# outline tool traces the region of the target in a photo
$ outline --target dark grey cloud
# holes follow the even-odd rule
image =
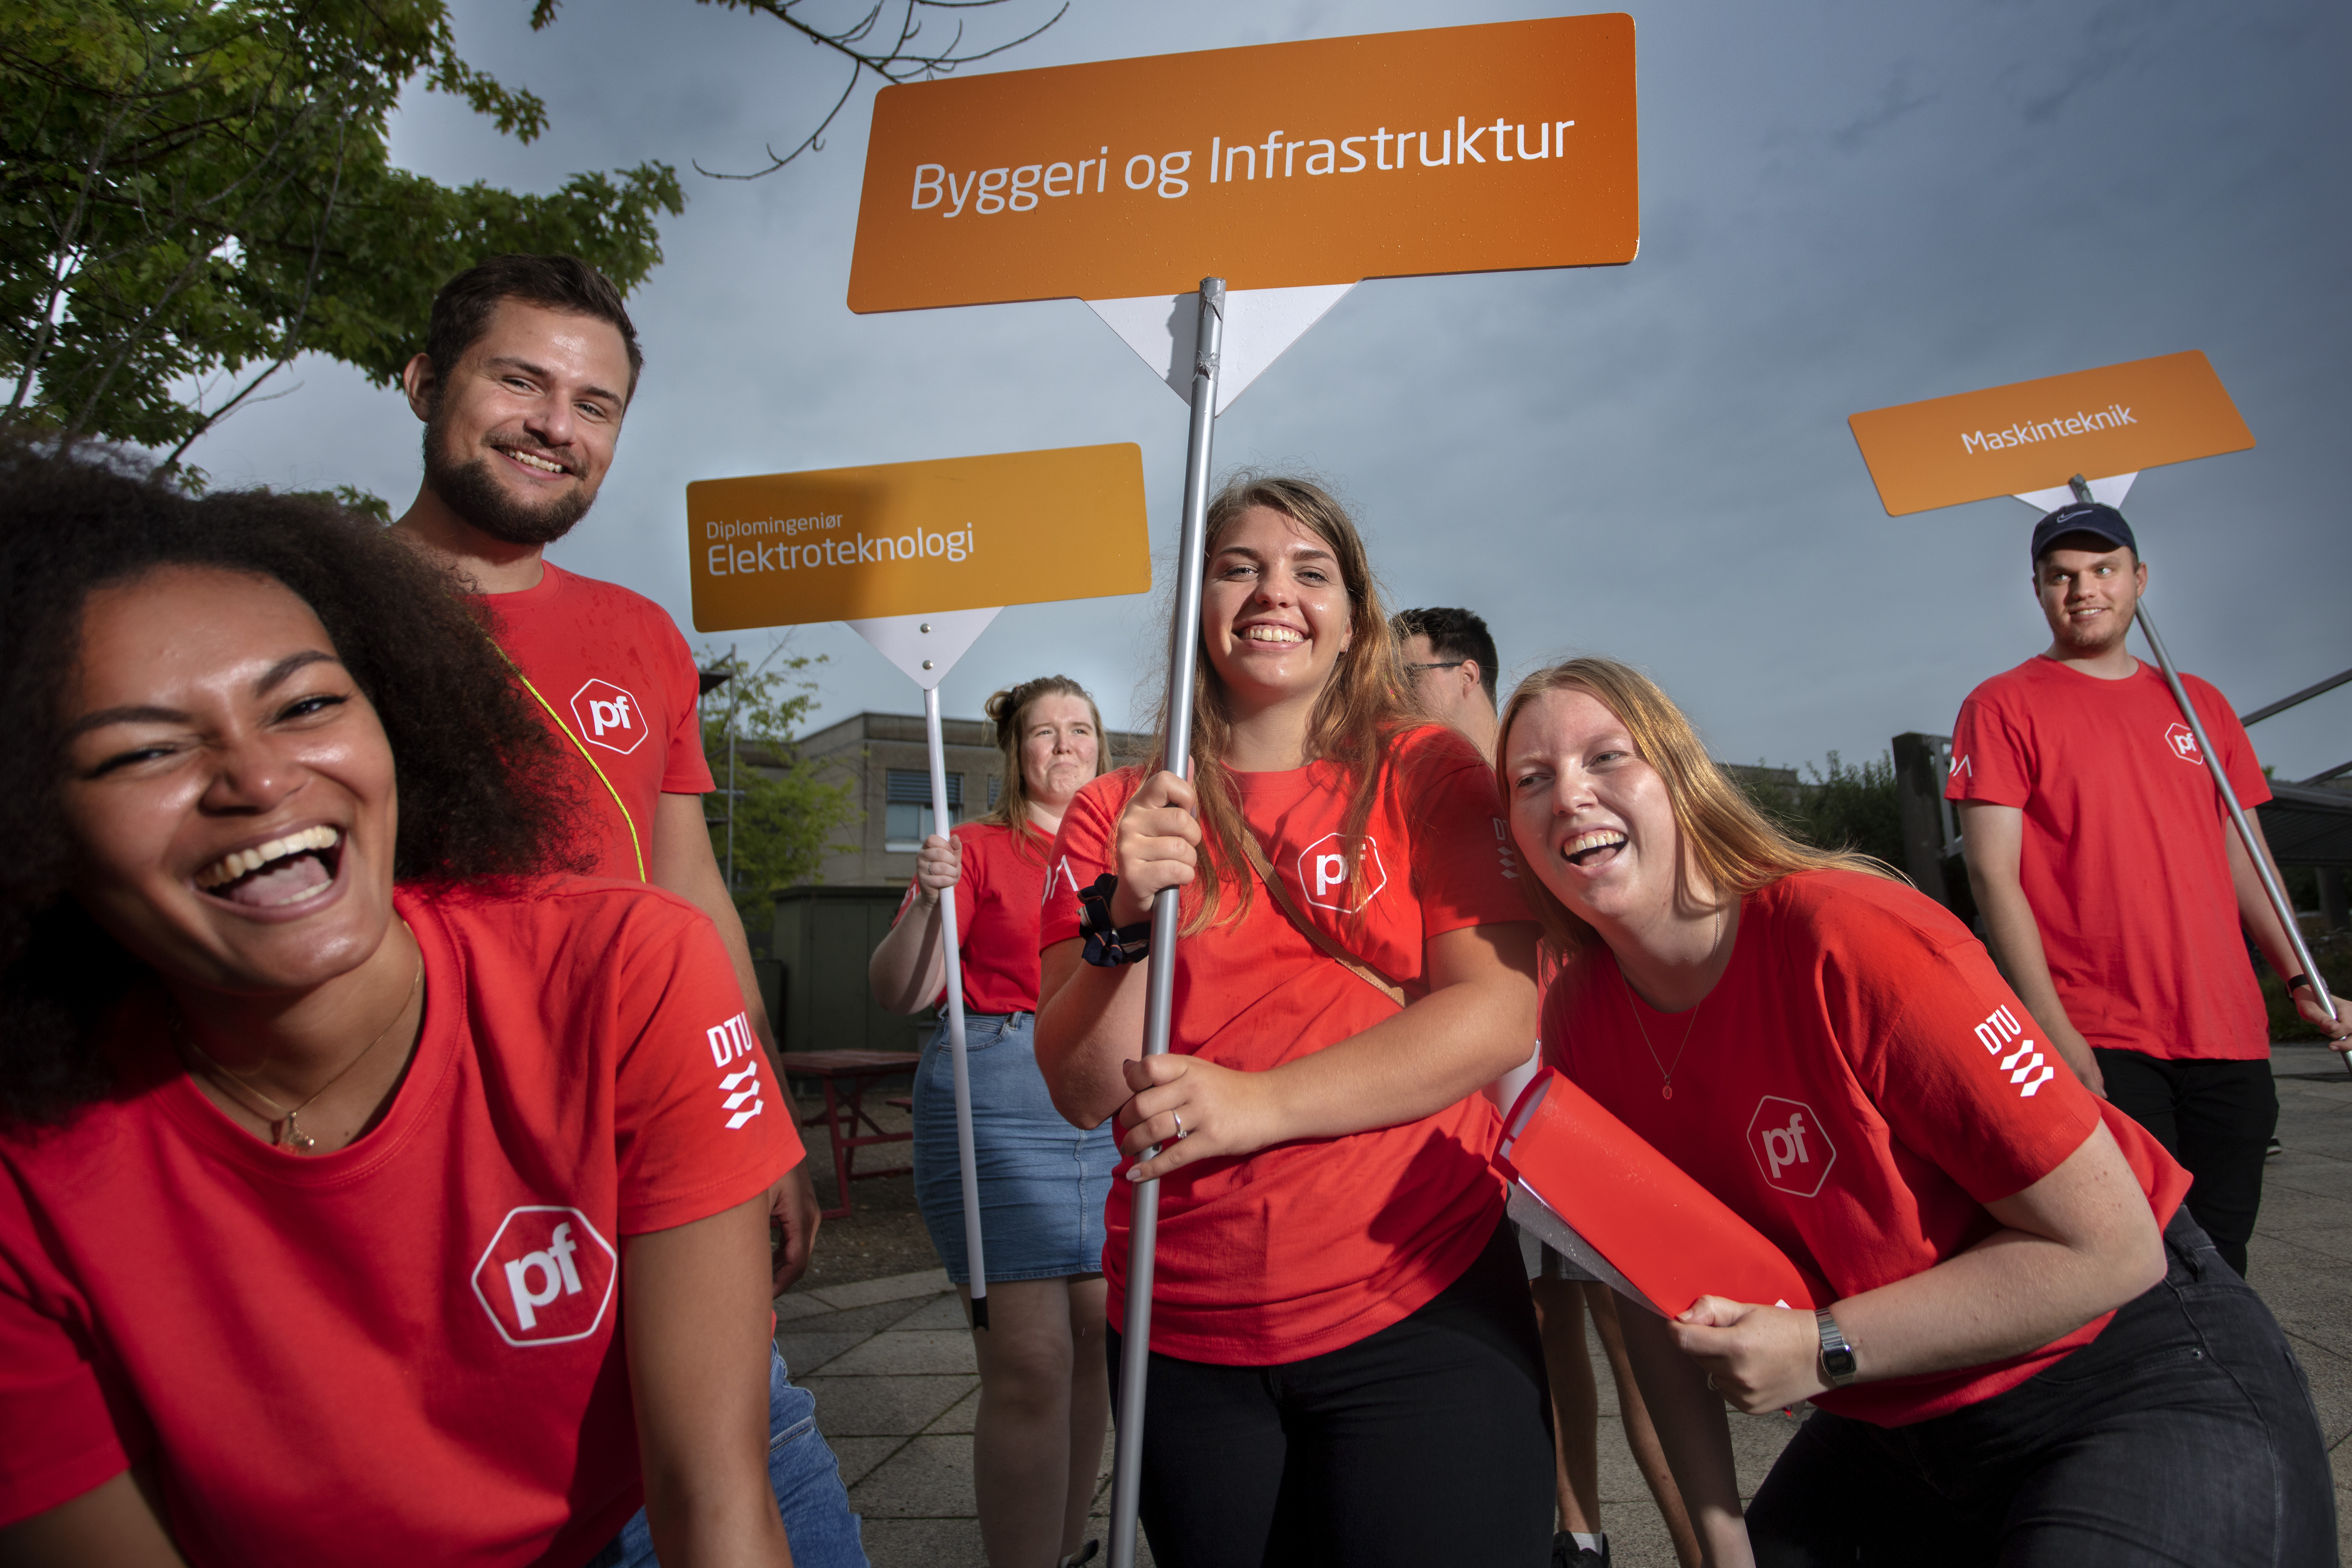
[[[2340,89],[2352,15],[2305,4],[1873,5],[1639,5],[1644,245],[1628,268],[1364,283],[1276,364],[1219,423],[1219,464],[1302,464],[1331,478],[1359,508],[1398,604],[1467,604],[1487,614],[1513,666],[1575,648],[1640,662],[1692,707],[1721,756],[1780,761],[1874,754],[1899,730],[1945,730],[1969,687],[2047,641],[2026,586],[2027,510],[2007,500],[1888,520],[1843,424],[1853,411],[2194,347],[2209,353],[2262,444],[2253,451],[2147,472],[2127,505],[2151,561],[2151,595],[2175,653],[2247,710],[2351,664],[2347,531],[2336,518],[2352,320],[2343,302],[2352,110]],[[1183,407],[1083,306],[1072,301],[859,319],[844,305],[869,89],[818,155],[763,182],[690,181],[692,205],[664,235],[668,259],[634,301],[650,363],[603,502],[558,558],[648,592],[687,621],[683,488],[693,478],[1115,440],[1142,443],[1158,547],[1173,549]],[[670,1],[572,0],[551,32],[531,36],[510,4],[460,5],[457,35],[469,57],[548,98],[551,132],[529,150],[501,142],[446,100],[418,94],[404,111],[395,154],[433,176],[550,188],[572,171],[656,158],[740,169],[765,142],[794,142],[839,89],[831,63],[772,24]],[[301,393],[241,416],[194,455],[222,481],[359,482],[404,502],[415,485],[415,427],[397,399],[331,365],[304,364]],[[1084,3],[1008,68],[1423,26],[1430,9],[1391,2],[1267,7],[1219,1],[1180,7]],[[971,714],[994,686],[1052,668],[1093,684],[1117,716],[1160,657],[1160,633],[1139,600],[1008,610],[943,689],[949,710]],[[2352,687],[2257,729],[2263,758],[2296,777],[2352,756]],[[915,707],[912,688],[842,628],[804,631],[800,647],[827,653],[826,714]],[[1465,3],[1444,21],[1500,20],[1547,8]]]

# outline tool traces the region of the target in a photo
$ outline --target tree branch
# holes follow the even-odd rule
[[[869,71],[889,85],[950,75],[962,67],[998,56],[1035,39],[1058,22],[1069,7],[1066,0],[1045,22],[1004,44],[963,51],[964,24],[960,17],[944,47],[934,50],[914,48],[927,11],[956,12],[986,9],[1005,4],[1007,0],[877,0],[852,26],[829,30],[802,18],[797,13],[806,0],[700,0],[704,3],[770,16],[806,37],[813,45],[832,50],[851,63],[850,81],[815,129],[789,153],[778,155],[772,143],[764,148],[768,165],[744,173],[716,171],[693,163],[696,172],[715,179],[753,180],[776,173],[805,153],[823,150],[824,134],[849,101],[860,79]],[[866,43],[893,5],[901,7],[887,47]],[[535,30],[551,23],[562,0],[536,0],[530,22]]]

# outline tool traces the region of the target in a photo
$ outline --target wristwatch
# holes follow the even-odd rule
[[[1118,884],[1115,875],[1105,873],[1077,893],[1082,906],[1080,931],[1085,940],[1082,955],[1087,963],[1103,968],[1142,962],[1149,954],[1151,921],[1148,919],[1125,927],[1114,927],[1108,903]]]
[[[1816,1309],[1815,1313],[1820,1342],[1819,1366],[1824,1381],[1832,1388],[1843,1387],[1854,1381],[1858,1373],[1856,1358],[1853,1348],[1828,1309]]]

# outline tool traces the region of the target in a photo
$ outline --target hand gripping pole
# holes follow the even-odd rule
[[[2321,1004],[2332,1011],[2334,1005],[2325,981],[2304,940],[2291,902],[2260,847],[2223,764],[2148,613],[2143,596],[2137,610],[2137,623],[2155,656],[2158,668],[2189,729],[2221,798],[2281,924],[2302,973],[2308,977]],[[2069,481],[2079,501],[2092,500],[2088,484],[2077,474]]]
[[[940,902],[948,1021],[972,1328],[985,1331],[988,1320],[975,1149],[966,1047],[958,923],[954,889],[944,891]],[[945,837],[952,832],[945,781],[943,738],[940,699],[935,683],[923,689],[934,831]]]
[[[1224,280],[1211,277],[1201,283],[1195,358],[1162,754],[1165,770],[1188,778],[1198,652],[1213,431],[1225,305]],[[1130,1248],[1126,1279],[1111,1512],[1109,1568],[1136,1568],[1139,1500],[1159,1196],[1154,1181],[1135,1184],[1131,1196]],[[1179,925],[1179,889],[1162,889],[1154,900],[1148,969],[1144,1056],[1165,1054],[1171,1036],[1173,976]]]

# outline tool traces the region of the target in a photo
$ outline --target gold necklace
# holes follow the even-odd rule
[[[239,1076],[221,1066],[205,1053],[184,1026],[184,1016],[174,1009],[174,1036],[217,1078],[261,1102],[268,1110],[258,1114],[273,1128],[272,1144],[301,1154],[316,1148],[316,1140],[299,1129],[298,1115],[347,1075],[383,1041],[406,1015],[421,986],[423,974],[421,948],[411,988],[392,1020],[371,1041],[324,1084],[294,1107],[286,1108]]]
[[[1662,1098],[1670,1101],[1674,1095],[1672,1080],[1690,1041],[1698,1014],[1706,999],[1706,994],[1692,1007],[1683,1037],[1671,1068],[1660,1058],[1648,1037],[1639,1008],[1635,1006],[1631,984],[1626,983],[1628,1004],[1647,1050],[1662,1076]],[[1716,913],[1715,934],[1711,943],[1709,956],[1710,962],[1720,943],[1723,909],[1718,905]]]

